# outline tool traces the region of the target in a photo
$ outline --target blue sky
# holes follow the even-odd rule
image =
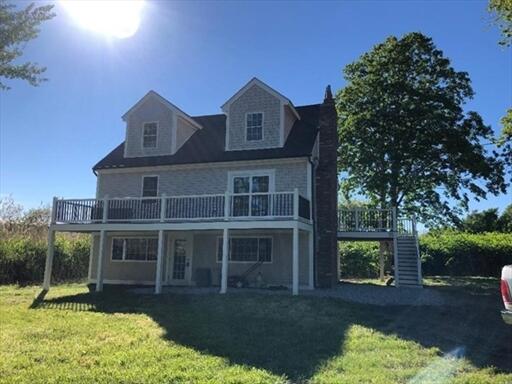
[[[95,177],[90,168],[123,140],[124,128],[121,116],[150,89],[155,90],[191,115],[220,113],[220,105],[255,75],[287,96],[297,105],[320,102],[326,85],[330,83],[335,91],[343,86],[342,68],[391,34],[399,36],[412,31],[420,31],[430,36],[451,60],[455,69],[469,72],[476,95],[466,108],[476,110],[498,132],[500,118],[512,103],[512,50],[498,47],[499,31],[491,25],[485,1],[409,1],[273,2],[158,2],[146,3],[138,33],[127,39],[110,39],[79,27],[57,3],[55,18],[43,25],[40,36],[26,45],[24,59],[38,62],[48,67],[46,75],[50,80],[36,89],[20,81],[10,82],[12,90],[0,93],[0,195],[10,194],[27,208],[49,202],[54,195],[66,197],[92,197],[95,193]],[[510,196],[499,196],[471,205],[472,209],[503,207],[511,201]]]

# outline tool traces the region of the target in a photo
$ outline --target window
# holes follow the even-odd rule
[[[123,261],[152,261],[156,260],[157,256],[158,241],[157,238],[114,238],[112,244],[112,260]]]
[[[142,193],[142,197],[153,197],[157,196],[158,192],[158,176],[144,176],[143,179]]]
[[[268,237],[235,237],[230,239],[230,245],[229,260],[232,262],[259,262],[257,261],[268,263],[272,262],[272,238]],[[217,262],[222,262],[223,242],[222,238],[218,238],[217,257]]]
[[[268,194],[270,190],[271,179],[269,174],[260,174],[262,175],[246,176],[234,176],[232,180],[233,192],[235,195],[239,194],[240,196],[233,196],[233,216],[267,216],[269,213],[269,201],[270,197]]]
[[[156,148],[157,144],[157,124],[156,122],[153,122],[149,123],[144,123],[143,128],[143,148]]]
[[[263,139],[263,113],[259,112],[255,113],[248,113],[246,116],[246,141],[258,141]]]

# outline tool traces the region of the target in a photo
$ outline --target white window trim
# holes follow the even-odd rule
[[[154,236],[117,236],[111,238],[110,261],[113,263],[154,263],[158,260],[138,260],[126,259],[126,239],[156,239],[158,242],[158,237]],[[123,240],[123,254],[121,260],[113,259],[113,254],[114,240]]]
[[[150,150],[158,148],[158,139],[159,125],[159,121],[144,121],[142,124],[142,125],[141,146],[142,150]],[[148,124],[156,124],[156,133],[155,146],[153,147],[145,147],[144,144],[144,133],[145,125]]]
[[[265,138],[264,131],[265,115],[263,111],[253,111],[249,112],[245,112],[245,143],[251,143],[255,142],[256,143],[263,142]],[[261,114],[262,116],[262,122],[261,127],[262,135],[261,139],[257,140],[248,140],[247,137],[248,126],[247,123],[247,116],[251,114]]]
[[[159,196],[160,188],[160,184],[159,175],[143,175],[141,181],[141,191],[140,196],[143,197],[144,197],[144,179],[147,178],[152,177],[156,177],[157,179],[157,194],[152,198],[155,198]],[[150,198],[152,197],[148,197],[146,198]]]
[[[256,235],[236,235],[234,236],[229,236],[229,240],[236,238],[249,238],[266,239],[270,239],[271,243],[271,254],[270,261],[265,261],[261,264],[273,264],[274,254],[274,241],[273,236],[269,235],[264,235],[260,236]],[[219,243],[223,241],[222,236],[217,236],[217,243],[215,251],[215,259],[217,264],[221,264],[223,260],[218,260],[218,256],[217,254],[219,246]],[[228,253],[228,262],[235,264],[254,264],[259,262],[258,260],[254,261],[236,261],[230,260],[230,256]],[[231,252],[231,247],[230,250]]]
[[[269,193],[275,192],[275,169],[261,169],[259,170],[255,170],[233,171],[228,171],[228,184],[227,189],[229,193],[233,193],[233,181],[235,177],[248,177],[250,178],[254,176],[269,176]],[[251,193],[253,192],[248,192]]]

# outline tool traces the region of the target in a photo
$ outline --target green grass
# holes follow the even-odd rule
[[[0,383],[296,383],[512,383],[512,329],[501,322],[499,297],[475,293],[466,296],[474,305],[467,307],[383,307],[359,305],[332,299],[250,294],[221,295],[135,295],[120,289],[109,289],[101,294],[89,293],[85,286],[77,284],[55,286],[42,301],[33,299],[40,290],[36,287],[0,286]]]

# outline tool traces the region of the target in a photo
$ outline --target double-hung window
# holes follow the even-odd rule
[[[256,112],[252,113],[246,113],[246,141],[259,141],[263,139],[263,112]]]
[[[143,178],[142,193],[142,197],[156,197],[158,193],[158,176],[144,176]]]
[[[228,259],[232,262],[263,262],[268,263],[272,262],[272,237],[232,237],[230,240],[229,255]],[[221,263],[223,250],[223,243],[222,238],[219,238],[217,245],[217,261]]]
[[[271,190],[271,176],[268,172],[267,174],[243,175],[238,176],[236,175],[232,177],[232,187],[233,197],[232,216],[268,216],[270,212],[269,202],[271,198],[269,194]]]
[[[143,148],[156,148],[157,144],[157,130],[158,124],[155,122],[147,122],[149,123],[144,123],[143,128]]]
[[[111,258],[115,261],[154,261],[157,257],[157,252],[158,242],[157,238],[114,238],[112,242],[112,253]]]

